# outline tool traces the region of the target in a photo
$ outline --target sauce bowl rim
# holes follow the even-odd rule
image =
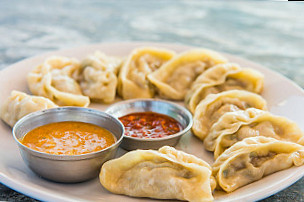
[[[187,133],[192,127],[193,125],[193,119],[192,115],[190,111],[184,107],[177,104],[176,103],[161,99],[157,98],[138,98],[136,99],[131,99],[118,102],[113,104],[106,109],[105,112],[113,116],[115,116],[110,113],[111,111],[111,109],[116,107],[122,105],[130,103],[141,102],[162,102],[173,106],[174,107],[179,109],[179,110],[184,112],[189,119],[189,122],[185,128],[177,133],[166,137],[154,138],[142,138],[134,137],[123,135],[124,138],[128,139],[137,140],[135,141],[153,142],[160,141],[164,140],[164,141],[172,138],[180,136]],[[157,113],[162,114],[162,113],[151,111]],[[119,121],[119,118],[118,117],[114,117],[117,118]],[[170,115],[164,114],[165,115],[169,116]],[[175,119],[178,123],[179,121]]]
[[[41,110],[28,114],[17,121],[12,130],[14,140],[16,141],[19,147],[27,152],[29,152],[33,155],[43,158],[51,159],[56,160],[79,160],[95,158],[97,156],[101,153],[108,150],[114,149],[119,146],[125,136],[124,135],[125,130],[123,125],[119,119],[110,114],[96,109],[79,107],[71,106],[66,106],[64,107],[59,107]],[[120,126],[122,133],[120,137],[115,143],[110,146],[98,151],[82,154],[74,155],[70,155],[62,154],[64,155],[52,154],[35,150],[28,147],[22,144],[16,136],[16,132],[17,128],[21,126],[24,122],[33,117],[42,115],[49,113],[57,113],[61,111],[77,111],[81,112],[92,113],[96,115],[105,117],[113,121],[117,123],[115,124],[120,125]],[[74,121],[77,122],[82,122],[84,121]],[[112,132],[108,130],[110,132],[116,137]],[[66,122],[64,121],[58,121],[61,122]],[[57,123],[55,122],[49,122],[52,123]],[[97,124],[92,124],[95,125]]]

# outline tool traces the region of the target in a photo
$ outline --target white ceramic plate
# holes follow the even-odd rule
[[[63,184],[51,182],[40,178],[33,173],[25,164],[21,158],[18,148],[14,141],[9,127],[0,121],[0,182],[15,190],[32,197],[38,199],[45,201],[118,201],[147,201],[151,199],[139,199],[110,193],[101,186],[97,178],[87,182],[75,184]],[[28,92],[26,81],[26,75],[33,67],[40,63],[47,57],[51,55],[72,56],[81,59],[96,50],[99,50],[111,55],[126,56],[133,49],[140,46],[154,46],[168,48],[172,49],[178,52],[192,48],[187,46],[167,44],[145,43],[113,43],[107,44],[92,45],[68,50],[62,50],[27,59],[12,65],[4,70],[0,71],[0,103],[10,94],[13,89]],[[270,111],[275,114],[285,116],[297,122],[303,130],[304,126],[304,119],[302,118],[304,113],[304,91],[299,87],[289,80],[278,74],[262,66],[240,58],[225,54],[230,61],[238,63],[244,67],[250,67],[261,71],[265,76],[265,86],[262,96],[267,100]],[[267,197],[291,185],[304,175],[304,166],[299,167],[294,167],[271,175],[266,177],[261,180],[239,189],[229,194],[222,192],[216,192],[215,197],[216,201],[253,201]],[[200,157],[209,163],[213,163],[213,158],[211,153],[204,150],[202,142],[191,135],[187,135],[182,138],[177,148]],[[108,106],[95,104],[90,106],[91,107],[103,110]],[[121,149],[117,155],[124,153]]]

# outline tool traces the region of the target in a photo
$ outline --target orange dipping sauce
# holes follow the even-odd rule
[[[27,133],[20,141],[24,145],[34,150],[46,153],[58,155],[77,155],[95,152],[106,148],[110,146],[116,142],[116,138],[112,133],[105,129],[99,126],[92,124],[88,123],[67,121],[68,122],[64,122],[52,123],[38,127]]]
[[[169,136],[175,134],[179,132],[183,129],[180,123],[173,118],[166,115],[153,112],[139,112],[137,113],[132,113],[119,118],[119,119],[123,124],[125,128],[125,133],[124,135],[132,137],[143,138],[161,138]]]

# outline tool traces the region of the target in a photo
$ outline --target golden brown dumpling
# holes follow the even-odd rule
[[[123,60],[116,57],[108,56],[98,51],[91,55],[87,56],[82,62],[79,70],[77,75],[77,79],[84,95],[89,96],[93,100],[99,102],[110,103],[114,101],[116,93],[117,81],[117,74]]]
[[[294,142],[299,144],[304,145],[304,134],[296,123],[284,117],[274,115],[268,112],[253,108],[249,108],[249,109],[232,112],[225,113],[217,122],[213,124],[207,137],[205,138],[204,143],[205,148],[210,151],[214,151],[214,157],[215,159],[223,152],[237,142],[249,137],[260,136],[271,137],[279,140],[288,141]]]
[[[185,96],[191,85],[199,75],[207,69],[217,64],[226,63],[228,60],[218,53],[217,52],[205,49],[194,49],[182,53],[176,56],[171,60],[156,71],[149,75],[148,77],[151,83],[156,87],[158,92],[161,97],[169,99],[178,100],[182,100]]]
[[[256,93],[261,93],[263,88],[264,80],[264,76],[257,71],[249,68],[240,68],[239,65],[231,63],[226,63],[217,65],[207,70],[198,77],[192,85],[190,90],[186,96],[185,103],[192,113],[194,113],[194,111],[199,102],[205,98],[208,94],[212,94],[221,92],[229,90],[245,90],[250,91]]]
[[[152,98],[154,95],[154,89],[151,85],[147,78],[148,75],[156,70],[165,63],[172,58],[175,54],[174,52],[166,49],[158,48],[147,47],[137,48],[137,49],[133,50],[122,67],[119,74],[118,83],[118,92],[120,96],[124,99],[143,98]]]
[[[212,191],[215,187],[215,183],[214,179],[211,175],[211,167],[204,161],[192,155],[187,154],[181,151],[176,150],[172,147],[164,146],[157,151],[153,150],[137,150],[129,152],[117,159],[111,160],[107,162],[102,166],[100,174],[100,182],[106,189],[114,193],[138,197],[147,197],[161,199],[175,199],[191,201],[213,201]]]
[[[1,116],[2,120],[12,127],[14,126],[16,122],[24,116],[30,113],[41,110],[58,107],[57,105],[50,100],[46,98],[39,96],[34,96],[18,91],[12,91],[10,95],[1,107]]]
[[[31,92],[35,95],[43,96],[48,98],[54,102],[59,105],[66,106],[74,106],[87,107],[90,102],[89,97],[82,95],[81,89],[79,85],[74,78],[74,77],[80,66],[79,62],[75,59],[65,57],[53,56],[47,59],[40,65],[35,68],[28,74],[27,79],[28,85]]]
[[[200,103],[196,108],[193,119],[193,125],[192,130],[195,135],[202,140],[204,140],[213,124],[224,114],[227,112],[231,112],[235,111],[242,110],[249,108],[255,108],[263,110],[267,109],[266,105],[266,101],[259,95],[247,91],[241,90],[230,90],[226,91],[216,94],[210,94],[203,100]]]
[[[285,141],[281,141],[271,138],[261,136],[259,137],[249,137],[233,145],[217,158],[213,166],[213,175],[216,177],[219,187],[227,192],[231,192],[241,187],[251,183],[273,173],[292,167],[293,165],[300,166],[304,164],[304,147],[298,144]]]

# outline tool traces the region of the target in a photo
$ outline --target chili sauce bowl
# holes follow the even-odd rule
[[[157,138],[141,138],[128,136],[124,135],[124,137],[120,146],[126,150],[145,149],[157,149],[165,145],[171,146],[175,146],[179,141],[182,136],[189,132],[192,126],[193,122],[191,114],[186,108],[174,103],[157,99],[134,99],[120,102],[112,105],[106,110],[107,113],[112,115],[117,118],[133,113],[142,112],[154,112],[166,115],[173,118],[180,123],[183,129],[179,132],[165,137]]]
[[[71,183],[80,182],[88,180],[98,176],[101,167],[104,162],[110,159],[114,158],[116,152],[123,138],[124,128],[122,124],[119,120],[108,114],[95,110],[86,108],[74,107],[60,107],[36,112],[30,114],[20,119],[13,128],[13,136],[18,145],[22,157],[24,161],[30,169],[40,176],[49,180],[58,182]],[[90,153],[75,155],[58,155],[46,153],[34,150],[22,144],[19,140],[30,131],[38,127],[51,123],[59,122],[63,122],[66,121],[73,121],[93,124],[101,127],[111,132],[116,138],[116,142],[110,146],[102,150]]]

